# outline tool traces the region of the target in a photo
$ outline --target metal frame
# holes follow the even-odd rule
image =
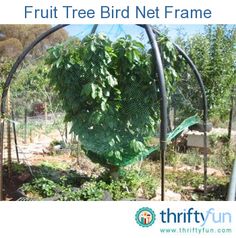
[[[156,42],[155,36],[160,34],[149,25],[137,25],[145,29],[147,35],[149,39],[151,46],[153,50],[153,54],[156,68],[155,67],[157,77],[155,81],[156,86],[160,92],[160,117],[161,121],[160,130],[160,146],[161,168],[161,200],[164,201],[165,161],[166,148],[167,128],[167,100],[165,83],[164,72],[163,66],[157,41]],[[17,70],[19,66],[31,50],[44,39],[53,33],[69,25],[70,24],[64,24],[62,25],[58,25],[50,29],[35,39],[21,54],[17,59],[10,71],[8,76],[4,85],[2,96],[1,107],[0,137],[0,201],[3,200],[3,149],[4,127],[4,123],[6,107],[6,100],[10,84],[11,84],[13,77]],[[207,108],[206,96],[204,86],[200,75],[195,66],[185,52],[175,45],[180,54],[182,54],[192,69],[199,83],[203,97],[204,113],[204,127],[205,131],[204,133],[206,139]],[[94,24],[93,28],[91,33],[95,33],[98,25]],[[205,168],[204,170],[204,175],[208,174],[207,173]],[[204,138],[204,144],[206,148],[206,140]],[[206,168],[206,159],[204,164]]]
[[[227,201],[235,201],[236,199],[236,158],[233,162],[231,177],[228,189],[227,197]]]

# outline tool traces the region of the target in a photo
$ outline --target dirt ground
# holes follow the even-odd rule
[[[74,170],[78,173],[82,175],[91,176],[95,176],[100,174],[102,170],[100,166],[91,162],[86,156],[81,153],[78,158],[73,156],[67,151],[61,151],[61,153],[56,152],[56,157],[53,153],[54,148],[50,146],[51,142],[55,140],[59,141],[61,138],[59,132],[55,131],[47,135],[42,134],[35,137],[31,139],[31,143],[25,144],[24,145],[23,140],[18,140],[19,142],[18,148],[19,152],[19,156],[20,162],[25,164],[29,168],[29,172],[25,173],[21,175],[13,175],[11,179],[6,181],[6,193],[7,195],[6,200],[17,200],[17,194],[15,195],[18,188],[24,183],[28,181],[32,178],[33,174],[31,173],[30,168],[45,163],[59,163],[63,166],[65,166],[69,169]],[[203,174],[203,167],[183,166],[177,169],[179,171],[191,171],[195,173]],[[212,168],[208,168],[208,174],[214,176],[219,177],[226,176],[222,171]],[[226,134],[227,130],[220,128],[214,128],[211,133]],[[236,131],[232,131],[232,139],[236,145]],[[16,161],[16,152],[14,148],[12,150],[13,161]],[[176,168],[166,166],[166,171],[176,170]],[[7,149],[5,146],[5,151],[4,156],[7,157]],[[193,188],[186,188],[186,190],[189,189],[191,190]]]

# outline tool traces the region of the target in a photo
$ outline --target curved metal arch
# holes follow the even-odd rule
[[[160,153],[162,164],[161,174],[162,181],[162,185],[161,200],[164,200],[164,174],[165,154],[166,148],[167,126],[167,101],[165,83],[163,66],[161,60],[159,48],[157,42],[156,42],[154,33],[150,25],[140,25],[145,28],[146,33],[150,41],[153,52],[155,62],[156,66],[156,73],[159,77],[156,78],[159,80],[158,85],[157,85],[160,91],[161,97],[161,102],[160,107],[161,117],[160,140]],[[65,24],[63,25],[58,25],[50,29],[42,34],[31,43],[22,53],[17,59],[12,68],[8,76],[4,85],[2,96],[1,107],[1,116],[0,141],[1,145],[0,154],[0,200],[3,200],[3,144],[4,124],[4,120],[6,105],[6,100],[10,84],[11,84],[13,77],[17,70],[19,66],[31,50],[44,39],[53,33],[64,27],[70,24]],[[96,31],[98,25],[94,25],[91,33]]]

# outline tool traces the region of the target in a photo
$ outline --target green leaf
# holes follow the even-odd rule
[[[169,41],[167,41],[166,44],[167,49],[170,51],[172,51],[174,49],[173,44]]]
[[[96,88],[97,92],[97,97],[99,98],[103,98],[103,91],[101,87],[97,86],[97,90]]]
[[[114,77],[111,76],[113,75],[108,75],[107,78],[108,84],[112,87],[116,86],[118,83],[116,78]]]
[[[106,110],[106,102],[104,100],[101,104],[101,108],[103,112],[104,111]]]
[[[138,141],[135,139],[133,139],[130,143],[130,147],[136,152],[140,152],[145,150],[145,147],[143,143],[139,141]]]
[[[117,159],[122,160],[122,157],[120,151],[115,151],[115,153],[114,154]]]
[[[93,83],[91,83],[91,96],[94,100],[97,96],[97,85]]]
[[[84,85],[81,91],[81,96],[86,95],[84,96],[89,96],[91,93],[92,92],[91,83],[88,83]]]
[[[95,48],[94,42],[91,42],[91,44],[90,48],[92,52],[95,52],[96,50],[96,46]]]

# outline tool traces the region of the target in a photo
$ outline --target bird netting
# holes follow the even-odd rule
[[[78,136],[82,146],[89,158],[104,165],[123,166],[145,158],[152,152],[158,149],[159,140],[158,135],[160,120],[160,94],[155,82],[157,76],[154,70],[152,51],[146,42],[133,38],[129,35],[119,36],[112,40],[105,34],[98,33],[88,35],[81,40],[77,38],[65,44],[61,44],[49,50],[46,62],[50,67],[49,76],[63,103],[63,107],[66,113],[66,121],[72,122],[72,131]],[[182,61],[181,57],[177,55],[172,44],[164,37],[160,42],[167,83],[169,106],[169,112],[174,108],[177,112],[178,124],[173,131],[170,125],[167,141],[170,141],[191,125],[197,124],[201,120],[196,115],[199,111],[191,104],[193,93],[188,91],[187,84],[182,80],[183,74],[186,74],[186,69],[179,65]]]

